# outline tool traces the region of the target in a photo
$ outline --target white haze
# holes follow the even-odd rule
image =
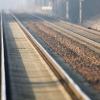
[[[33,0],[0,0],[0,11],[2,9],[6,10],[9,9],[13,10],[14,9],[21,9],[27,6],[30,1],[35,1]]]

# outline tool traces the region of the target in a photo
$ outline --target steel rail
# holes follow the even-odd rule
[[[6,83],[5,70],[5,65],[4,52],[4,45],[3,32],[3,21],[2,12],[1,15],[1,100],[6,100]]]
[[[65,82],[75,94],[79,100],[91,100],[80,88],[72,79],[62,68],[48,53],[41,45],[31,34],[21,23],[17,17],[16,19],[16,17],[12,12],[12,15],[13,17],[22,29],[30,39],[31,42],[36,45],[36,46],[39,50],[45,57],[45,59],[46,59],[51,63],[54,68],[52,69],[56,70],[57,74],[58,72],[59,74]]]

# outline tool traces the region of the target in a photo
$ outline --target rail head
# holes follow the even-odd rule
[[[40,50],[43,54],[50,62],[50,64],[51,62],[54,67],[56,71],[57,69],[57,73],[58,71],[62,77],[66,82],[67,83],[68,81],[69,85],[74,92],[80,100],[91,100],[80,88],[72,79],[61,67],[50,55],[42,46],[31,34],[21,23],[19,20],[20,19],[17,19],[15,15],[12,13],[11,13],[13,17],[19,25],[28,36],[31,40],[31,42],[32,40],[35,44]]]
[[[5,70],[5,64],[4,51],[4,46],[3,33],[3,21],[2,12],[1,14],[1,24],[0,22],[1,28],[1,100],[6,100],[7,99],[6,96],[6,83]]]

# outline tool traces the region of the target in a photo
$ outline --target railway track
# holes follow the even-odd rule
[[[82,28],[77,26],[77,27],[73,25],[68,24],[61,21],[57,22],[54,22],[55,25],[58,25],[63,28],[69,30],[78,34],[89,39],[94,41],[98,43],[100,43],[100,33],[98,34],[97,35],[94,31],[94,33],[86,30]]]
[[[42,44],[43,44],[44,48],[48,51],[49,47],[53,48],[50,51],[54,50],[55,51],[50,53],[51,55],[54,54],[54,56],[53,56],[57,62],[60,64],[62,65],[62,61],[61,63],[59,63],[61,61],[57,60],[60,58],[58,56],[55,58],[56,54],[53,53],[55,52],[62,57],[66,63],[71,65],[73,65],[68,67],[67,64],[64,68],[64,66],[60,66],[65,70],[65,72],[69,73],[69,75],[73,77],[74,81],[80,86],[82,90],[88,94],[93,100],[98,100],[100,99],[99,95],[100,93],[95,91],[95,90],[99,91],[100,84],[99,86],[98,80],[100,80],[100,78],[98,76],[100,75],[99,70],[100,62],[99,64],[100,58],[99,54],[94,52],[85,46],[67,37],[66,37],[57,31],[54,30],[43,24],[42,23],[41,19],[39,19],[36,17],[32,16],[32,14],[24,14],[20,13],[22,14],[16,14],[16,16],[21,22],[30,32],[33,36],[35,36],[38,41]],[[81,81],[82,81],[82,85],[79,78],[78,83],[76,80],[78,79],[74,77],[78,72],[80,76],[81,75],[85,78],[85,82],[83,78]],[[74,69],[77,73],[74,75],[70,75],[70,73],[73,73],[73,69],[72,72],[70,72],[65,68],[69,68],[69,67]],[[48,44],[49,45],[45,48],[45,45],[47,44],[42,43],[42,41],[38,39],[38,37],[40,38]],[[87,86],[87,82],[89,83]],[[91,87],[93,88],[91,91]],[[49,20],[53,21],[52,19]],[[74,54],[78,53],[77,54],[77,55]],[[76,49],[79,48],[81,49]],[[74,57],[74,62],[73,60]],[[85,83],[85,88],[84,86]],[[48,49],[47,48],[48,46]],[[85,89],[87,90],[84,90]]]
[[[87,34],[92,35],[96,36],[94,35],[99,36],[100,36],[100,32],[99,32],[92,30],[86,28],[78,25],[67,22],[64,21],[59,19],[60,18],[57,18],[57,21],[52,21],[53,23],[59,26],[69,30],[77,33],[85,37],[87,37],[91,39],[92,38],[87,35]],[[42,16],[40,17],[44,18],[49,21],[54,20],[56,20],[56,19],[53,18],[55,17],[51,17],[51,20],[49,20],[50,18],[50,16],[42,15],[39,14],[38,16]],[[86,32],[85,33],[85,34],[82,33]],[[96,41],[98,42],[100,42],[100,41]],[[97,40],[93,40],[95,41]],[[77,29],[78,29],[78,30],[77,31]],[[93,36],[92,37],[93,39]]]
[[[33,15],[33,17],[35,17],[44,22],[43,23],[43,24],[49,27],[58,32],[59,32],[64,35],[82,44],[83,44],[89,48],[97,53],[99,53],[100,55],[100,34],[97,32],[92,31],[81,27],[76,25],[77,26],[73,25],[72,25],[68,23],[68,24],[62,21],[55,21],[51,22],[47,20],[45,20],[45,18],[39,16]]]
[[[61,68],[53,59],[43,48],[35,39],[35,38],[31,36],[31,35],[18,20],[16,17],[9,14],[3,14],[3,26],[1,22],[2,34],[2,60],[4,60],[2,64],[2,72],[3,70],[2,77],[2,82],[5,82],[6,81],[6,85],[2,83],[3,88],[2,89],[2,100],[6,100],[6,96],[8,100],[54,100],[90,100],[80,89],[72,80]],[[4,34],[4,43],[3,40],[3,32]],[[6,72],[6,79],[5,78],[5,70]]]

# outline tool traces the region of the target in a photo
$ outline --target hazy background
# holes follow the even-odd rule
[[[81,0],[0,0],[0,10],[2,9],[6,10],[9,9],[14,10],[16,9],[22,12],[29,11],[33,11],[37,12],[40,11],[42,13],[46,12],[41,10],[42,6],[48,6],[50,2],[50,1],[54,3],[52,4],[53,8],[53,11],[51,11],[54,15],[60,17],[64,18],[68,21],[74,23],[79,23],[79,9],[80,11],[79,2]],[[82,21],[84,24],[88,23],[86,24],[91,23],[89,24],[90,26],[92,21],[93,23],[93,24],[99,22],[100,24],[100,0],[84,0],[84,2],[82,4]],[[66,1],[70,2],[69,3],[69,19],[66,19]]]
[[[18,7],[21,7],[26,6],[28,1],[32,1],[30,0],[0,0],[0,10],[3,9],[14,9]]]

